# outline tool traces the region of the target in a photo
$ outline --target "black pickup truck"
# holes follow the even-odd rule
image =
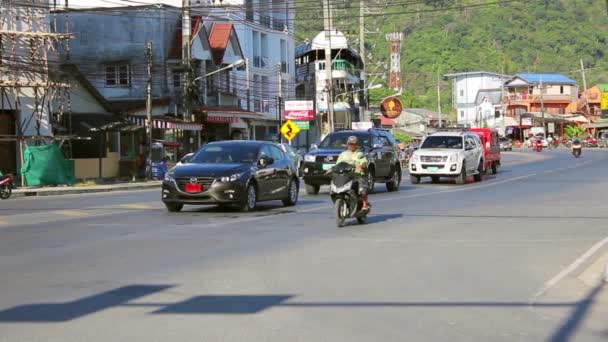
[[[332,133],[325,137],[318,147],[306,154],[302,169],[303,178],[308,194],[318,194],[320,186],[330,184],[331,176],[327,175],[326,171],[335,165],[339,155],[345,150],[348,137],[357,136],[362,151],[366,153],[370,162],[368,171],[369,193],[373,191],[375,183],[386,183],[387,191],[398,191],[401,180],[401,167],[398,156],[398,150],[396,140],[387,130],[371,129],[364,131],[340,131]]]

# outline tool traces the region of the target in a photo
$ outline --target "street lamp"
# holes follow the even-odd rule
[[[240,59],[224,67],[201,76],[195,78],[191,83],[195,83],[200,80],[207,77],[225,70],[237,67],[239,67],[245,64],[247,62],[243,59]]]

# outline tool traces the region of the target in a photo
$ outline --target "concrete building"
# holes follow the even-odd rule
[[[332,71],[334,102],[335,126],[336,130],[351,128],[351,122],[360,121],[359,103],[363,103],[362,92],[358,92],[362,87],[361,71],[363,70],[363,62],[357,51],[349,46],[346,36],[341,32],[332,29],[330,41],[328,41],[325,32],[320,32],[313,40],[300,45],[296,49],[296,98],[301,99],[314,99],[316,104],[316,111],[319,115],[315,126],[315,130],[311,132],[309,140],[316,141],[325,133],[329,133],[329,126],[327,92],[328,83],[325,60],[325,48],[329,44],[332,50]]]
[[[542,107],[544,107],[545,113],[567,115],[567,108],[574,102],[578,102],[578,87],[576,81],[564,75],[558,74],[527,74],[521,73],[515,75],[504,84],[505,92],[504,100],[508,116],[514,116],[529,112],[541,112]]]
[[[453,107],[457,112],[457,123],[460,125],[473,126],[477,120],[479,124],[478,111],[476,104],[477,97],[480,90],[501,88],[505,82],[512,78],[509,76],[491,72],[481,71],[463,72],[444,75],[452,80],[452,95]]]
[[[503,119],[502,91],[502,89],[483,89],[479,90],[475,101],[476,116],[473,125],[475,127],[479,127],[498,128],[502,127]]]

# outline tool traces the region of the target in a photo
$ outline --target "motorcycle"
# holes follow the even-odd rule
[[[4,200],[9,198],[10,197],[12,193],[13,183],[13,179],[12,175],[8,175],[3,177],[0,176],[0,199]]]
[[[540,152],[542,151],[543,145],[542,140],[539,139],[535,140],[535,141],[533,145],[536,152]]]
[[[582,152],[582,145],[580,141],[578,142],[573,142],[572,145],[572,154],[573,154],[575,158],[579,158],[581,156]]]
[[[367,221],[367,216],[370,210],[369,208],[364,210],[362,209],[363,203],[358,191],[359,185],[356,180],[354,166],[345,162],[341,162],[328,172],[332,174],[330,186],[330,195],[336,211],[336,223],[338,227],[343,227],[347,218],[356,218],[359,224],[363,224]]]

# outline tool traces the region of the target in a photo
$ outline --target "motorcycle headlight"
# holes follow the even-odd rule
[[[220,181],[223,182],[233,182],[239,179],[243,174],[244,173],[238,173],[230,176],[227,176],[221,177]]]
[[[174,173],[172,172],[167,172],[165,175],[164,180],[170,182],[175,180],[174,177]]]
[[[340,187],[338,187],[334,184],[332,182],[331,187],[331,192],[336,193],[341,193],[349,191],[352,187],[352,181],[349,182]]]
[[[458,155],[456,154],[454,154],[449,157],[449,162],[450,162],[454,163],[458,161]]]
[[[310,154],[306,154],[304,159],[305,159],[306,162],[315,162],[315,156]]]

